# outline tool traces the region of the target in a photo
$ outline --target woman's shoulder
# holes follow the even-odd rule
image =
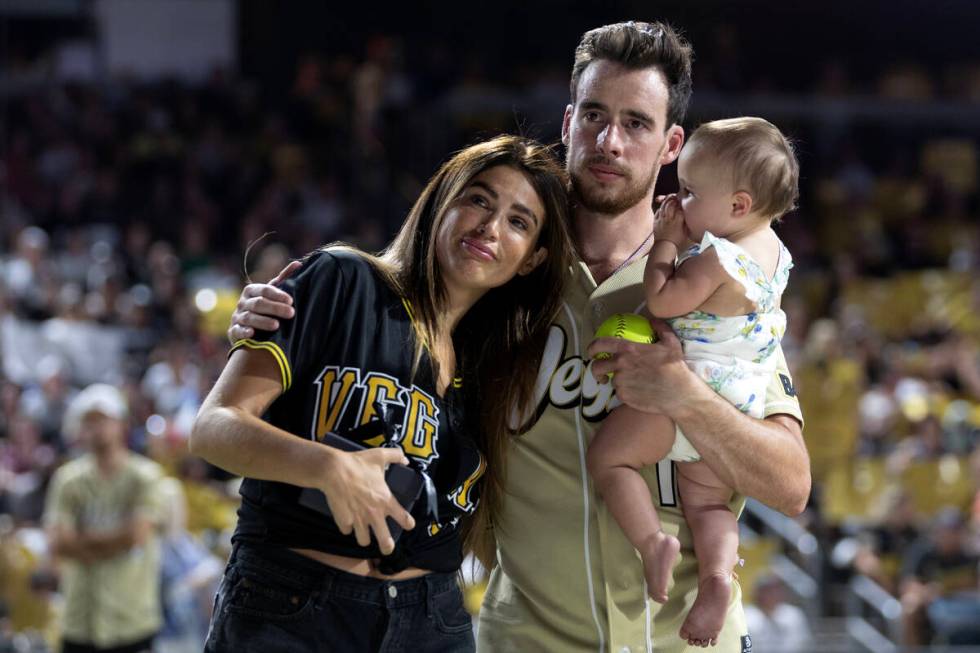
[[[340,289],[349,301],[355,301],[374,306],[376,302],[401,305],[401,296],[386,264],[376,257],[349,246],[341,245],[321,248],[310,254],[303,266],[312,265],[315,277],[312,281],[313,286],[332,286]]]
[[[312,252],[305,257],[304,266],[311,264],[323,267],[330,267],[338,269],[345,273],[360,274],[371,271],[372,266],[368,259],[368,255],[352,247],[336,245],[322,247]]]
[[[378,281],[378,275],[374,265],[368,255],[353,248],[344,246],[328,246],[316,250],[304,257],[300,275],[307,274],[317,279],[328,278],[335,279],[349,285],[360,286],[366,284],[372,285]]]

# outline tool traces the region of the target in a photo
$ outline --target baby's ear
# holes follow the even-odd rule
[[[732,217],[739,218],[747,216],[751,213],[753,205],[753,201],[751,196],[748,192],[742,191],[738,191],[732,195]]]

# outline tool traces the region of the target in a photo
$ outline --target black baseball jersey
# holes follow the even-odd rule
[[[412,376],[417,338],[410,307],[380,276],[365,258],[348,250],[326,250],[310,255],[300,272],[282,286],[293,297],[296,314],[292,320],[280,320],[281,329],[235,343],[233,350],[242,347],[265,350],[275,357],[282,375],[283,394],[271,405],[264,418],[272,424],[299,437],[316,439],[328,432],[343,434],[376,418],[376,405],[384,405],[394,429],[393,441],[401,447],[413,467],[429,474],[438,495],[439,524],[430,516],[424,494],[412,511],[417,526],[400,537],[394,553],[382,560],[382,569],[390,573],[411,566],[438,571],[455,571],[462,562],[459,520],[475,509],[478,498],[478,481],[485,469],[485,460],[465,430],[461,382],[454,382],[440,398],[427,350]],[[359,547],[353,535],[342,535],[331,518],[298,504],[301,488],[287,484],[246,478],[241,485],[242,502],[234,540],[292,548],[306,548],[349,557],[381,558],[377,545]],[[360,442],[368,447],[384,444],[384,435]]]

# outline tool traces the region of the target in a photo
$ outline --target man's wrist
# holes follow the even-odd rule
[[[674,389],[670,403],[664,407],[664,411],[674,422],[683,423],[705,413],[705,409],[717,398],[717,394],[711,390],[709,386],[702,381],[685,365],[685,371],[684,375],[678,374],[671,384]]]

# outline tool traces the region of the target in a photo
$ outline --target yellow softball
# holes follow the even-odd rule
[[[614,314],[608,318],[600,325],[595,334],[595,338],[608,337],[620,338],[634,342],[648,344],[656,341],[656,335],[650,323],[645,317],[635,314]],[[601,352],[594,357],[598,359],[609,358],[609,353]]]

